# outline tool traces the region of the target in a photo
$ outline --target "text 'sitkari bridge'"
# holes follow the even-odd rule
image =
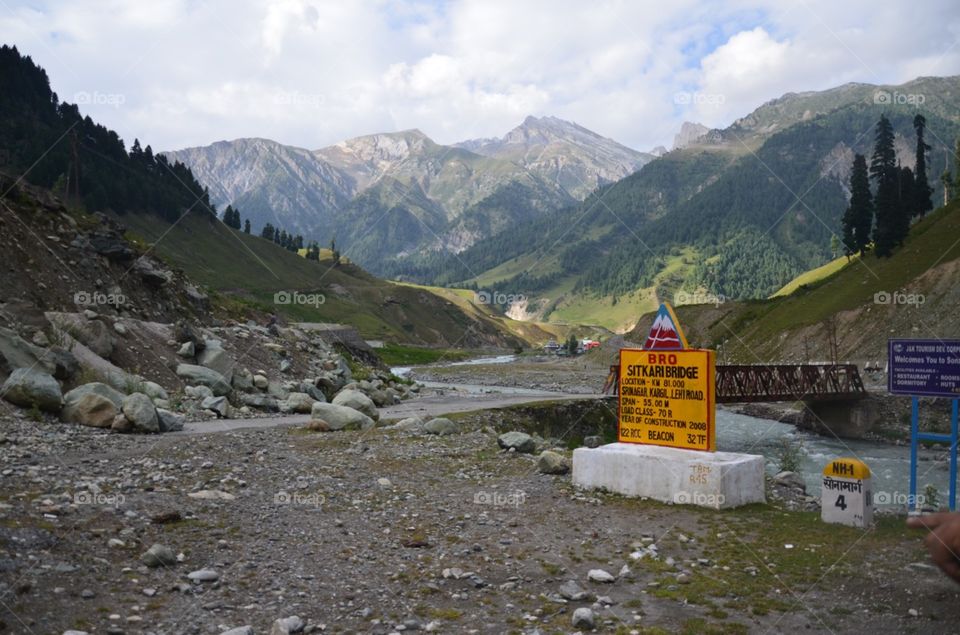
[[[763,402],[788,401],[826,402],[854,401],[868,397],[856,364],[788,364],[720,365],[716,367],[716,395],[718,403]]]

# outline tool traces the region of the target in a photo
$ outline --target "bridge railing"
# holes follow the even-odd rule
[[[716,365],[716,393],[718,403],[788,401],[845,401],[861,399],[867,396],[856,364],[760,364],[756,365]]]

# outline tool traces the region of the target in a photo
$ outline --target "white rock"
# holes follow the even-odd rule
[[[588,579],[591,581],[601,583],[613,583],[616,578],[608,572],[602,569],[593,569],[588,572]]]

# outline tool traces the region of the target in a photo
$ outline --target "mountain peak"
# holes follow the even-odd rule
[[[699,138],[709,132],[709,128],[699,123],[685,121],[681,126],[680,131],[674,136],[673,149],[681,149],[693,144]]]
[[[655,157],[634,150],[572,122],[553,116],[529,116],[524,118],[523,122],[499,138],[474,139],[454,144],[481,155],[509,160],[524,167],[528,170],[558,184],[574,198],[583,199],[599,185],[618,180],[634,172]]]

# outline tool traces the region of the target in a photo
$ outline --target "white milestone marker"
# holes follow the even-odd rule
[[[846,458],[839,458],[832,461],[824,468],[821,499],[821,518],[823,522],[864,528],[872,523],[873,502],[872,497],[871,474],[868,466],[858,459]]]

